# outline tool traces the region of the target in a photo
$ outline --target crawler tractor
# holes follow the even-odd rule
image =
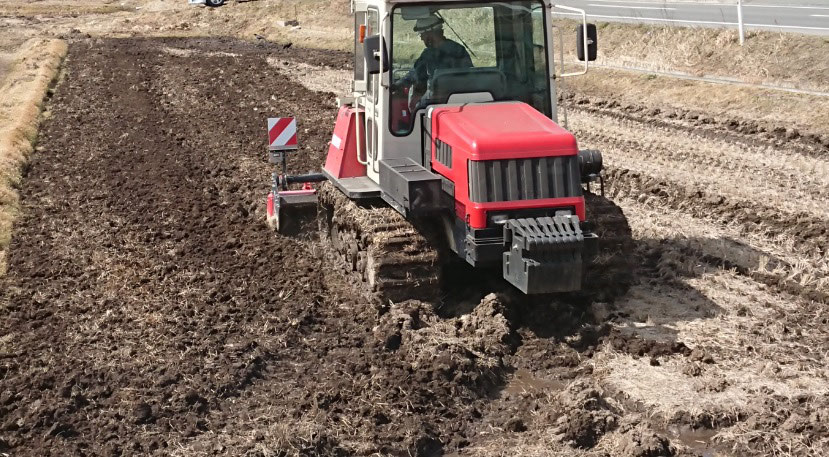
[[[282,172],[274,174],[274,185],[268,197],[268,220],[279,231],[290,235],[308,229],[308,213],[317,218],[324,239],[330,242],[342,265],[383,300],[434,299],[447,257],[456,257],[476,268],[502,270],[504,279],[526,294],[569,292],[598,287],[589,270],[602,249],[615,246],[615,229],[625,220],[617,208],[589,189],[603,189],[601,153],[579,149],[573,135],[558,124],[556,85],[565,76],[584,73],[596,54],[596,30],[581,10],[553,5],[548,0],[462,1],[355,0],[352,5],[355,20],[353,97],[338,101],[340,106],[322,173],[290,176],[285,172],[285,154],[281,154]],[[555,72],[553,40],[561,41],[561,31],[551,25],[555,7],[582,15],[577,35],[577,53],[585,69],[572,73]]]

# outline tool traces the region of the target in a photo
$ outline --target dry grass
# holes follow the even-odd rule
[[[5,3],[0,6],[0,15],[39,16],[66,16],[96,14],[107,14],[122,11],[130,11],[134,9],[124,5],[124,3],[118,4],[114,4],[101,2],[89,2],[86,4],[68,4],[64,1],[54,1],[38,2],[37,4],[27,3]]]
[[[244,455],[267,457],[300,457],[310,455],[335,455],[343,450],[338,445],[340,440],[346,438],[333,435],[331,430],[322,425],[323,421],[310,413],[301,419],[288,422],[275,419],[285,412],[274,406],[271,417],[264,415],[250,418],[257,424],[256,430],[241,436],[228,436],[224,431],[220,433],[225,442],[241,441],[256,443],[253,448]],[[210,436],[199,437],[190,442],[178,443],[168,455],[175,456],[211,456],[225,449],[211,445]]]
[[[762,84],[817,91],[829,92],[829,42],[824,37],[772,32],[750,32],[745,46],[739,46],[736,30],[598,23],[599,58],[595,63],[602,65],[730,79],[751,84]],[[829,97],[823,97],[723,84],[706,83],[675,78],[593,67],[587,75],[565,80],[567,89],[580,95],[595,96],[616,101],[623,105],[635,104],[658,107],[663,110],[680,107],[701,112],[714,117],[736,117],[755,120],[769,125],[791,127],[817,133],[829,133]],[[555,22],[562,29],[564,37],[565,61],[571,66],[575,60],[575,21],[564,20]]]
[[[59,40],[36,39],[26,42],[15,56],[5,79],[0,87],[0,91],[3,95],[3,101],[0,105],[0,276],[5,272],[5,252],[11,237],[13,221],[18,211],[18,197],[17,189],[21,182],[21,167],[34,148],[43,100],[50,85],[56,77],[61,62],[67,51],[67,44]]]
[[[782,302],[781,297],[760,290],[755,283],[726,271],[706,273],[698,279],[685,280],[691,291],[647,284],[637,286],[618,308],[631,313],[633,321],[622,329],[650,339],[675,339],[695,348],[703,348],[714,355],[714,364],[706,364],[679,357],[662,358],[658,366],[651,365],[647,358],[636,358],[605,346],[594,358],[594,375],[603,387],[622,396],[628,404],[647,410],[652,422],[665,425],[670,423],[713,424],[718,430],[717,441],[736,446],[747,444],[742,438],[754,438],[752,453],[745,447],[735,455],[822,455],[815,452],[826,443],[796,443],[798,436],[785,430],[771,431],[754,430],[745,417],[762,417],[776,412],[764,402],[769,398],[794,399],[810,395],[820,398],[827,394],[826,375],[820,360],[807,361],[803,356],[803,346],[788,337],[786,327],[765,324],[783,311],[777,306],[796,305]],[[722,309],[706,311],[704,306],[716,306]],[[786,309],[788,313],[804,312],[796,309]],[[784,404],[797,404],[796,400],[785,400]],[[748,357],[745,348],[754,348]],[[756,452],[758,446],[769,452]],[[740,309],[750,310],[743,316]],[[788,442],[789,452],[783,452]]]
[[[563,445],[551,432],[543,435],[513,434],[506,438],[502,436],[495,436],[489,441],[481,440],[470,447],[464,449],[463,454],[456,455],[475,457],[511,457],[515,456],[530,457],[594,457],[596,453]],[[452,457],[456,454],[451,454],[447,457]]]
[[[616,101],[622,105],[640,105],[658,107],[664,111],[681,108],[702,113],[715,118],[737,118],[754,120],[769,126],[783,126],[820,134],[829,134],[829,97],[818,96],[695,81],[592,67],[587,75],[566,80],[567,90],[582,96],[597,97]]]
[[[827,443],[802,436],[783,428],[777,430],[759,429],[745,417],[762,417],[782,413],[765,402],[770,398],[779,398],[783,410],[809,394],[819,399],[827,394],[826,372],[820,347],[825,338],[825,329],[810,324],[821,321],[820,308],[811,307],[808,302],[766,287],[741,274],[713,267],[683,250],[706,238],[716,239],[732,230],[695,220],[678,212],[662,208],[649,208],[640,202],[625,199],[619,201],[628,216],[634,236],[643,250],[657,245],[660,256],[657,265],[658,278],[644,280],[616,305],[619,310],[630,315],[630,319],[620,323],[622,331],[636,334],[646,339],[682,341],[692,348],[700,348],[713,355],[714,363],[708,364],[681,357],[662,358],[658,366],[651,365],[647,358],[636,358],[606,346],[594,358],[594,374],[602,386],[621,395],[632,405],[644,406],[653,421],[697,421],[718,426],[716,442],[733,448],[734,455],[824,455]],[[782,248],[759,236],[750,238],[752,245],[717,254],[737,260],[746,255],[746,263],[756,262],[752,247],[756,243],[774,252]]]
[[[351,91],[352,72],[348,70],[342,70],[330,68],[325,68],[304,63],[299,63],[270,56],[267,60],[268,64],[276,68],[290,68],[291,72],[287,73],[287,76],[310,90],[318,92],[332,92],[341,97],[349,95]]]
[[[727,389],[721,392],[705,392],[704,379],[695,379],[682,373],[680,362],[669,361],[658,367],[651,366],[646,358],[637,358],[614,351],[608,347],[598,354],[594,362],[596,367],[594,373],[613,390],[623,392],[630,400],[646,406],[651,414],[657,414],[665,420],[669,420],[678,411],[686,412],[693,418],[712,418],[715,423],[732,423],[747,406],[750,399],[746,393],[735,389]]]
[[[792,145],[775,146],[736,141],[728,137],[704,137],[668,127],[605,114],[576,110],[571,117],[571,127],[584,146],[598,148],[605,153],[606,164],[648,177],[649,182],[658,183],[659,192],[637,187],[631,179],[623,179],[614,185],[614,200],[623,206],[630,220],[636,223],[639,236],[652,244],[664,239],[656,248],[663,248],[666,242],[685,261],[700,261],[738,269],[741,273],[778,290],[785,290],[796,295],[806,293],[813,297],[824,296],[829,279],[829,264],[813,243],[806,242],[793,231],[780,233],[759,229],[752,224],[746,225],[700,208],[700,199],[677,199],[673,208],[665,208],[663,197],[678,189],[687,189],[685,196],[700,192],[709,197],[720,196],[741,201],[746,207],[755,207],[761,211],[765,201],[786,203],[775,205],[775,211],[791,211],[790,220],[809,216],[817,226],[828,217],[821,204],[829,195],[826,190],[829,183],[822,175],[829,165],[824,157],[798,154]]]
[[[787,280],[817,290],[829,290],[829,261],[820,253],[806,247],[800,246],[790,236],[771,240],[757,232],[743,230],[735,224],[718,224],[714,219],[704,220],[667,207],[661,204],[635,200],[628,197],[618,196],[613,200],[624,209],[630,222],[636,225],[637,236],[652,243],[656,240],[666,240],[674,249],[681,250],[685,256],[692,252],[701,258],[727,260],[728,264],[759,281],[766,276],[776,279],[768,284],[772,287],[785,287]],[[686,274],[697,274],[692,269]]]
[[[716,436],[718,442],[731,444],[734,455],[757,454],[775,457],[786,457],[790,456],[807,457],[824,457],[829,446],[829,436],[816,440],[812,440],[800,434],[786,434],[782,436],[772,431],[757,429],[746,423],[740,423]]]
[[[762,31],[748,31],[745,46],[740,46],[737,30],[693,27],[674,27],[658,25],[635,25],[615,23],[598,23],[599,57],[597,64],[639,68],[656,71],[682,72],[697,76],[717,76],[733,78],[750,83],[762,83],[829,92],[829,42],[822,36]],[[571,21],[560,21],[565,37],[565,49],[570,52],[569,58],[573,58],[575,47],[575,22]]]
[[[306,47],[349,50],[354,45],[351,36],[352,20],[349,14],[349,0],[336,0],[321,2],[306,0],[262,0],[243,2],[230,1],[223,8],[211,8],[189,5],[186,1],[154,0],[91,0],[83,3],[66,0],[49,0],[33,5],[27,0],[4,0],[0,6],[0,28],[7,24],[18,36],[69,35],[73,32],[105,37],[154,36],[158,37],[233,36],[250,40],[259,35],[276,42],[289,42]],[[279,27],[276,21],[294,19],[300,21],[300,27]]]
[[[823,455],[828,443],[785,430],[761,429],[745,418],[760,418],[781,413],[765,402],[780,397],[780,408],[789,411],[798,399],[810,395],[821,398],[827,391],[824,348],[823,307],[795,293],[789,282],[799,283],[818,290],[826,288],[827,260],[788,234],[773,237],[761,230],[749,230],[735,221],[726,222],[697,214],[692,199],[669,209],[647,189],[634,186],[613,197],[626,213],[640,252],[656,255],[649,262],[647,275],[615,307],[631,317],[618,323],[622,330],[650,340],[679,341],[710,354],[714,363],[702,363],[690,357],[660,358],[659,365],[605,347],[594,358],[594,374],[602,386],[646,410],[654,421],[712,424],[718,427],[715,442],[733,448],[734,455]],[[799,155],[786,144],[775,147],[699,135],[631,119],[578,110],[571,118],[575,133],[588,146],[603,149],[608,164],[640,171],[662,181],[661,190],[670,192],[670,185],[687,186],[712,194],[742,196],[748,204],[757,204],[765,196],[791,205],[791,195],[811,196],[825,193],[827,181],[817,176],[827,167],[824,157]],[[813,213],[816,220],[826,218],[819,203],[824,195],[801,209]],[[752,180],[787,190],[771,197],[758,189]],[[727,260],[731,266],[724,270],[713,258]],[[739,156],[753,158],[741,162]]]
[[[251,40],[254,34],[259,34],[272,41],[282,42],[289,41],[305,47],[345,50],[349,51],[353,49],[353,40],[352,36],[353,20],[350,14],[350,0],[329,0],[324,2],[308,0],[259,0],[243,3],[234,3],[214,11],[208,8],[198,8],[190,7],[182,13],[197,17],[199,22],[190,21],[191,26],[187,32],[192,35],[232,35]],[[276,20],[299,20],[300,28],[276,26]],[[217,13],[224,16],[216,20]],[[166,14],[158,19],[168,18]]]
[[[795,154],[786,154],[786,147],[761,146],[741,144],[727,138],[702,140],[700,136],[687,134],[668,127],[645,125],[638,121],[619,119],[576,111],[569,116],[575,133],[582,143],[600,146],[606,151],[608,164],[706,190],[706,194],[720,194],[748,202],[765,201],[786,201],[781,211],[790,212],[800,211],[821,218],[829,218],[829,211],[821,205],[829,196],[829,181],[824,176],[829,170],[829,160],[816,157],[799,157]]]

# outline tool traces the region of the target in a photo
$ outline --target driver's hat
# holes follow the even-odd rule
[[[441,29],[444,22],[442,19],[434,15],[431,15],[425,18],[418,19],[414,27],[414,31],[418,33],[422,33],[434,30]]]

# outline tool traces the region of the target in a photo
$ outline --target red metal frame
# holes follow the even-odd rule
[[[271,218],[276,216],[276,208],[278,204],[277,200],[279,196],[289,196],[312,195],[316,194],[316,189],[313,188],[310,183],[304,183],[302,189],[292,190],[279,190],[275,196],[274,191],[269,192],[267,198],[266,211],[267,209],[267,217]]]
[[[357,159],[357,141],[355,127],[359,114],[364,120],[364,110],[342,105],[339,111],[329,148],[324,169],[332,176],[339,179],[355,177],[366,176],[366,166],[359,163]],[[364,122],[359,122],[360,136],[360,150],[365,157],[366,151],[366,145],[365,126]]]

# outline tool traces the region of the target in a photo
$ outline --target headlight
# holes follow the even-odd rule
[[[491,223],[498,225],[504,225],[510,217],[506,214],[495,214],[491,216],[490,215],[490,219]]]

